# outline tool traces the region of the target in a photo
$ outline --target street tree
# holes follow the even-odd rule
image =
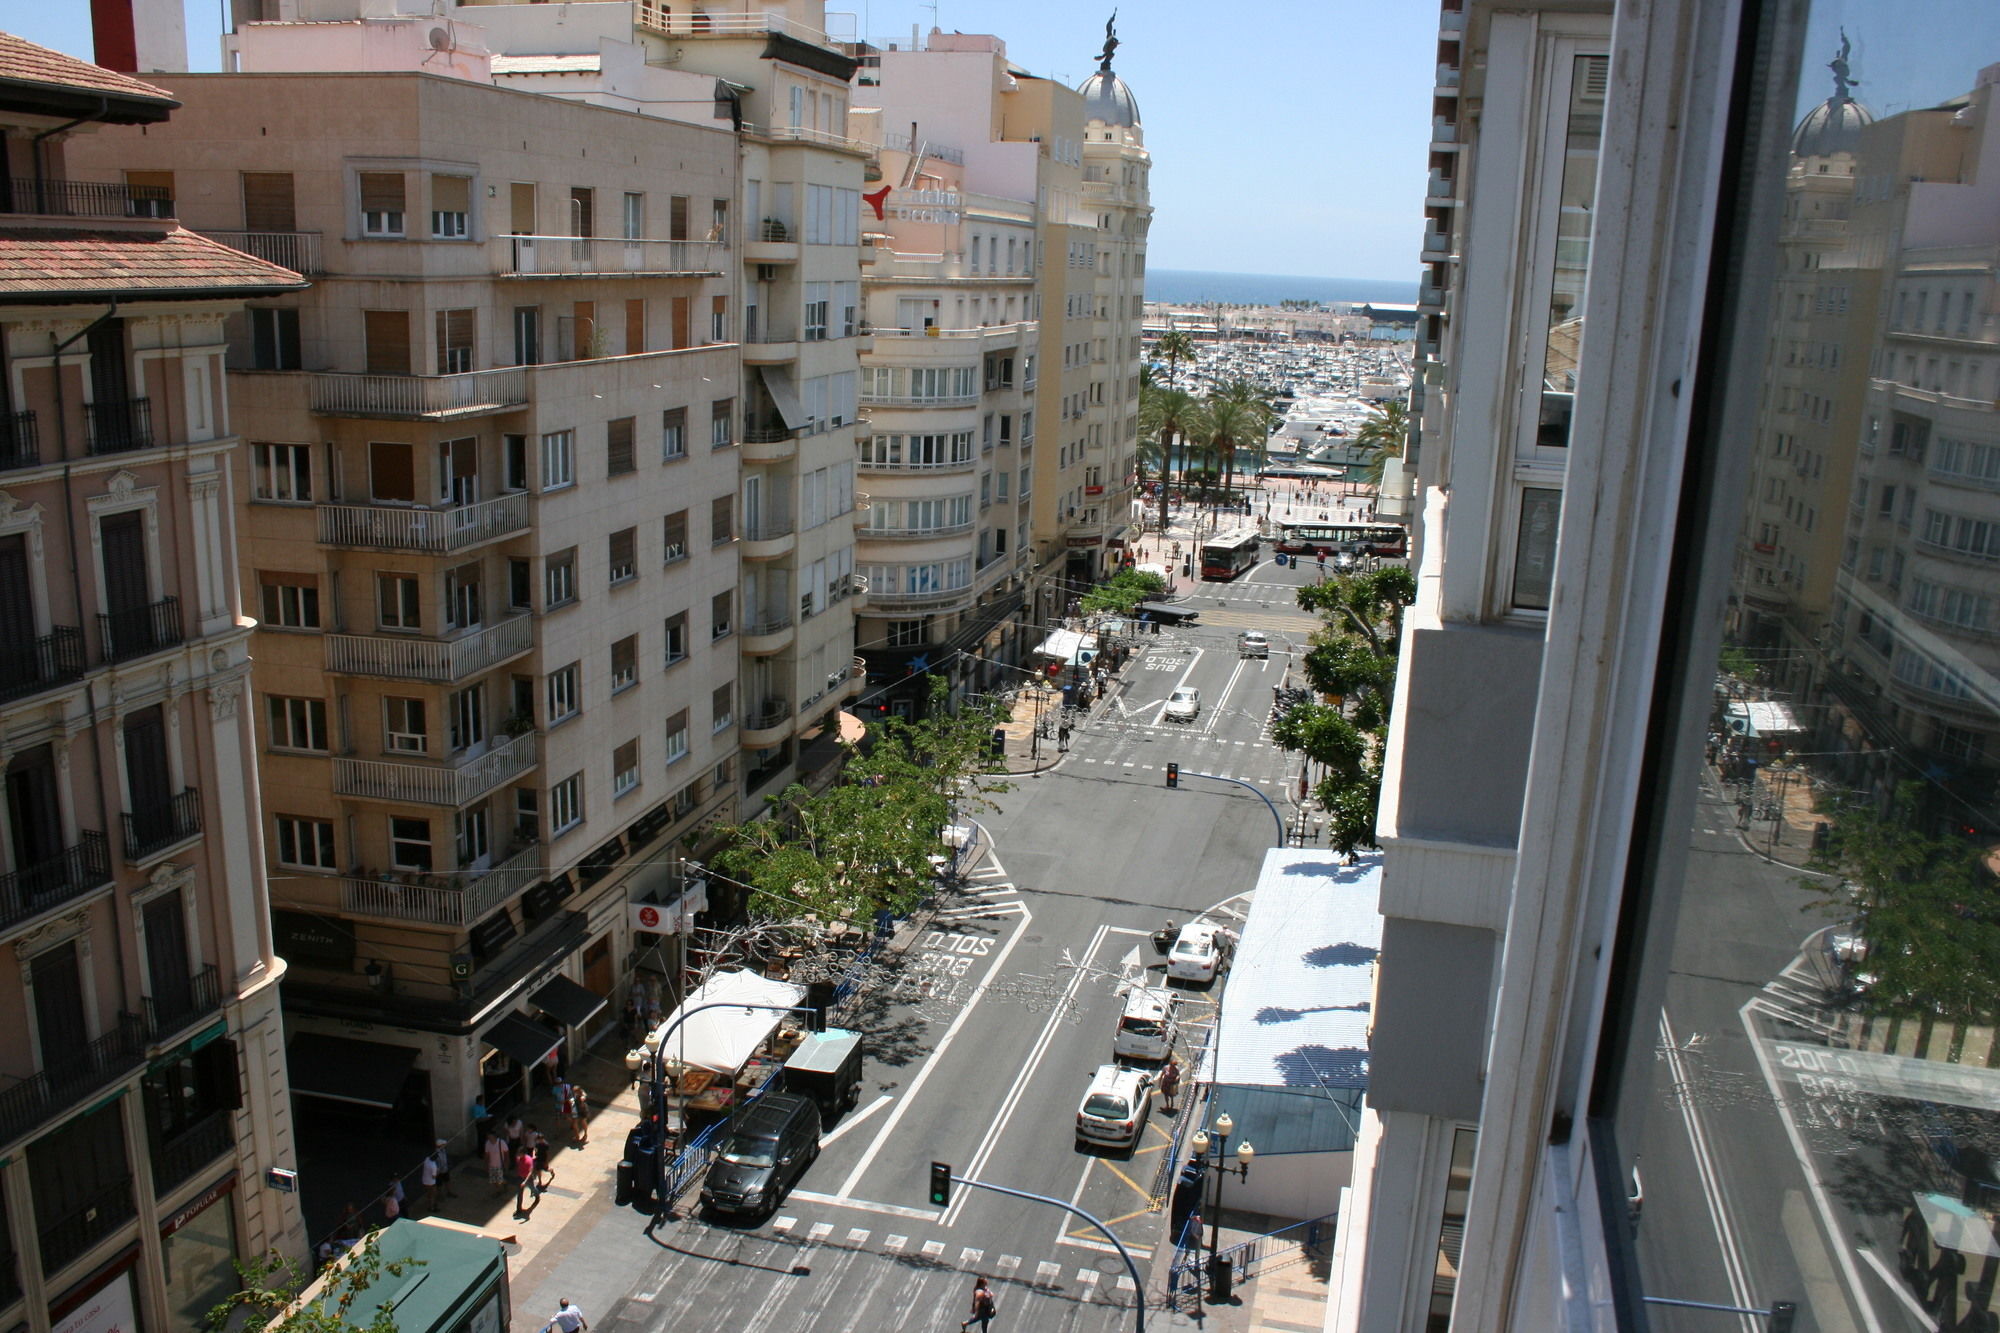
[[[1160,481],[1159,512],[1160,531],[1165,533],[1168,522],[1168,490],[1176,436],[1187,442],[1201,433],[1202,409],[1199,399],[1177,388],[1142,385],[1137,430],[1146,458],[1154,466]]]
[[[245,1327],[274,1330],[278,1333],[398,1333],[394,1305],[386,1296],[371,1309],[366,1300],[368,1291],[386,1276],[399,1278],[414,1269],[425,1266],[425,1260],[409,1257],[385,1259],[376,1241],[381,1232],[371,1232],[318,1276],[306,1271],[297,1261],[273,1251],[259,1258],[235,1264],[242,1288],[211,1308],[205,1320],[211,1330]]]
[[[1137,604],[1162,596],[1166,590],[1166,580],[1158,574],[1131,569],[1122,569],[1109,580],[1092,588],[1082,600],[1081,609],[1086,614],[1105,612],[1128,616]]]
[[[1407,408],[1402,401],[1393,399],[1377,405],[1373,412],[1356,433],[1353,444],[1368,458],[1360,480],[1377,489],[1381,486],[1389,458],[1403,458],[1410,426]]]
[[[1203,402],[1200,434],[1209,452],[1221,465],[1224,496],[1230,491],[1238,452],[1255,454],[1262,451],[1266,435],[1255,410],[1241,401],[1212,393]]]
[[[1155,355],[1167,361],[1169,386],[1176,387],[1178,366],[1183,361],[1193,361],[1196,356],[1196,348],[1191,336],[1184,330],[1170,329],[1157,339],[1154,349]]]

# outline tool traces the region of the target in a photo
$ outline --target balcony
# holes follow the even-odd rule
[[[97,615],[102,661],[107,665],[126,661],[177,645],[183,641],[177,598],[169,596],[149,604]]]
[[[504,412],[528,405],[528,375],[522,367],[505,368],[440,375],[399,375],[317,372],[311,375],[310,411],[321,415],[385,419],[446,421]]]
[[[779,558],[795,549],[795,521],[790,514],[779,515],[751,515],[746,518],[741,534],[743,541],[741,556],[745,559],[761,560]]]
[[[516,235],[499,238],[507,248],[499,276],[518,278],[567,278],[609,276],[688,277],[721,276],[727,246],[721,241],[609,238],[536,235]]]
[[[324,274],[320,232],[281,231],[203,230],[203,236],[258,258],[305,275]]]
[[[675,38],[738,38],[780,34],[829,50],[839,50],[840,43],[823,32],[774,12],[738,13],[709,13],[682,9],[677,14],[673,5],[662,0],[639,0],[633,22],[640,27]]]
[[[792,712],[790,701],[783,699],[767,699],[748,711],[740,721],[739,744],[744,748],[757,749],[775,745],[784,740],[790,733],[789,721]]]
[[[200,799],[197,789],[190,787],[152,806],[122,813],[126,862],[138,864],[202,832]]]
[[[773,421],[767,423],[747,424],[741,432],[741,456],[743,465],[772,464],[791,461],[797,454],[797,440],[802,432],[785,426],[782,422]]]
[[[142,1023],[135,1015],[119,1014],[110,1031],[77,1049],[61,1049],[45,1062],[45,1068],[0,1090],[0,1142],[14,1142],[58,1115],[72,1111],[94,1093],[138,1069],[145,1061],[145,1048]]]
[[[37,414],[31,410],[0,415],[0,470],[11,470],[40,465]]]
[[[149,398],[137,397],[88,403],[84,405],[88,452],[94,456],[112,455],[149,448],[154,444],[151,428]]]
[[[517,493],[470,505],[431,508],[427,507],[375,505],[318,505],[318,539],[322,544],[365,549],[444,553],[459,551],[528,530],[531,506],[527,493]]]
[[[486,871],[437,874],[390,874],[346,876],[339,879],[341,911],[348,916],[456,927],[469,927],[513,899],[542,874],[544,849],[539,842],[532,842]]]
[[[63,1214],[48,1219],[37,1209],[43,1271],[53,1274],[79,1258],[98,1243],[118,1230],[135,1214],[132,1179],[126,1176],[89,1196],[49,1201],[49,1208],[65,1207]]]
[[[152,1147],[151,1158],[156,1195],[163,1195],[191,1178],[204,1166],[222,1156],[234,1147],[233,1111],[217,1110],[188,1126],[172,1137],[155,1143]]]
[[[163,1043],[221,1009],[220,975],[216,965],[210,964],[199,969],[173,993],[145,997],[143,1001],[144,1017],[148,1038],[155,1046]]]
[[[796,330],[786,327],[766,327],[746,328],[741,344],[741,356],[744,363],[750,365],[782,364],[796,360],[798,355],[798,336]]]
[[[506,740],[456,764],[441,765],[335,758],[333,768],[333,790],[339,796],[460,808],[537,766],[538,738],[531,733]]]
[[[0,704],[25,697],[55,685],[78,679],[83,675],[85,658],[82,634],[76,627],[54,626],[50,634],[16,645],[0,645]]]
[[[174,201],[169,190],[161,187],[129,185],[121,182],[96,182],[13,177],[0,179],[0,213],[71,217],[120,218],[173,218]]]
[[[754,619],[747,619],[738,631],[742,637],[740,649],[744,654],[765,655],[781,651],[793,642],[793,618],[787,611],[760,611]]]
[[[56,856],[0,876],[0,930],[9,928],[111,882],[106,838],[102,832],[82,830],[79,842]]]
[[[924,395],[864,393],[859,394],[859,402],[861,406],[922,409],[931,408],[958,408],[978,405],[979,393]]]
[[[1448,261],[1450,257],[1450,238],[1446,233],[1433,229],[1427,229],[1422,240],[1420,259],[1426,263],[1435,263]]]
[[[959,536],[969,534],[973,529],[973,522],[966,522],[923,527],[863,527],[856,533],[859,540],[926,540]]]
[[[887,461],[863,458],[857,464],[858,473],[922,473],[967,472],[975,470],[981,461],[976,453],[968,452],[963,458],[957,458]]]
[[[392,636],[329,635],[325,639],[325,663],[327,672],[447,684],[459,682],[530,650],[534,642],[532,617],[518,615],[472,633],[448,640]]]
[[[958,589],[890,592],[869,590],[867,600],[869,606],[899,612],[940,611],[955,608],[969,601],[975,594],[975,588],[970,583]]]

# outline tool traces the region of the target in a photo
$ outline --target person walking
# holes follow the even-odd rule
[[[549,1164],[551,1146],[546,1137],[536,1126],[530,1125],[528,1131],[529,1148],[535,1164],[534,1183],[537,1199],[552,1181],[554,1173]]]
[[[525,1144],[515,1153],[513,1161],[517,1197],[516,1217],[526,1216],[530,1212],[529,1201],[531,1195],[538,1200],[539,1194],[534,1188],[536,1164],[534,1155]]]
[[[544,1328],[543,1333],[587,1333],[588,1324],[581,1309],[567,1298],[561,1298],[556,1313]]]
[[[399,1219],[402,1214],[406,1196],[401,1177],[392,1177],[382,1197],[382,1206],[385,1223],[392,1223]]]
[[[455,1198],[456,1196],[451,1184],[452,1172],[450,1151],[448,1140],[440,1138],[436,1141],[432,1157],[435,1163],[438,1188],[444,1198]]]
[[[1171,1116],[1177,1113],[1176,1103],[1180,1087],[1181,1074],[1178,1062],[1169,1056],[1166,1066],[1161,1075],[1159,1089],[1165,1111]]]
[[[423,1192],[422,1202],[424,1210],[427,1214],[435,1214],[439,1196],[439,1186],[436,1159],[434,1155],[427,1155],[420,1164],[419,1179]]]
[[[988,1333],[992,1320],[997,1312],[997,1302],[986,1277],[980,1274],[976,1279],[971,1295],[971,1314],[961,1325],[961,1333],[965,1333],[972,1323],[977,1322],[983,1333]]]
[[[496,1127],[488,1130],[483,1149],[488,1178],[495,1194],[504,1191],[508,1158],[508,1143]]]
[[[586,1090],[580,1085],[573,1085],[571,1093],[570,1116],[570,1125],[574,1142],[579,1145],[587,1144],[589,1137],[588,1110],[588,1096]]]

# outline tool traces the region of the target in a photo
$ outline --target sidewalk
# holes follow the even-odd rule
[[[1198,1302],[1192,1289],[1184,1285],[1171,1306],[1159,1306],[1157,1315],[1149,1315],[1149,1326],[1196,1329],[1211,1333],[1321,1333],[1330,1291],[1333,1230],[1330,1224],[1316,1246],[1310,1250],[1294,1239],[1277,1245],[1259,1261],[1257,1274],[1236,1286],[1227,1301],[1210,1302],[1204,1277]],[[1223,1250],[1288,1226],[1287,1220],[1224,1210],[1219,1246]],[[1155,1302],[1165,1302],[1168,1274],[1174,1251],[1164,1242],[1155,1255],[1148,1288]],[[1203,1251],[1206,1255],[1207,1233],[1203,1232]]]

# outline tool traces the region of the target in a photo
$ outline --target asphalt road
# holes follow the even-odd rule
[[[1177,791],[1164,787],[1164,765],[1240,779],[1282,807],[1298,763],[1263,739],[1271,697],[1310,626],[1287,589],[1302,573],[1265,564],[1234,584],[1195,586],[1199,623],[1149,637],[1104,706],[1076,732],[1060,765],[1017,783],[981,816],[983,854],[893,972],[877,979],[858,1024],[868,1034],[870,1054],[860,1106],[828,1129],[820,1157],[770,1219],[740,1226],[688,1215],[643,1236],[643,1217],[621,1209],[602,1219],[569,1260],[577,1285],[596,1294],[595,1329],[873,1330],[904,1325],[947,1328],[964,1316],[974,1272],[995,1282],[1002,1327],[1082,1333],[1131,1327],[1134,1286],[1112,1244],[1060,1209],[961,1187],[944,1210],[928,1203],[929,1163],[943,1160],[960,1175],[1063,1199],[1100,1216],[1133,1254],[1145,1283],[1162,1238],[1165,1165],[1175,1125],[1159,1108],[1131,1151],[1079,1151],[1073,1117],[1093,1071],[1110,1060],[1121,976],[1163,974],[1147,937],[1169,916],[1182,922],[1208,911],[1234,919],[1277,830],[1263,801],[1242,786],[1188,776]],[[1182,1052],[1199,1046],[1224,981],[1185,992]],[[1159,704],[1183,681],[1202,690],[1205,708],[1192,724],[1161,723]],[[1238,659],[1235,634],[1263,627],[1274,639],[1270,659]]]

